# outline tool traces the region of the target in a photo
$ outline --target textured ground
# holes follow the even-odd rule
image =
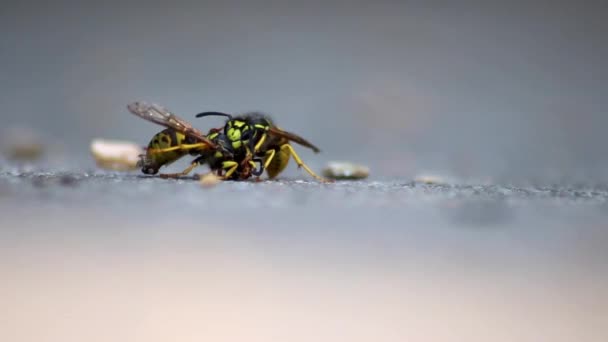
[[[479,341],[604,341],[608,334],[608,248],[608,188],[600,186],[511,187],[496,185],[455,184],[429,185],[405,179],[320,184],[306,179],[265,182],[224,182],[212,188],[202,188],[194,180],[171,180],[104,172],[62,172],[8,169],[0,173],[1,249],[4,302],[0,314],[8,329],[0,329],[1,340],[24,341],[151,341],[240,340],[351,341],[456,340]]]

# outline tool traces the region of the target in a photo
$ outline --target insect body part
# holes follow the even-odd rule
[[[320,149],[305,139],[293,133],[278,128],[268,116],[261,113],[254,112],[236,116],[219,112],[204,112],[196,115],[196,117],[217,116],[223,116],[228,118],[224,127],[224,134],[230,140],[230,144],[235,153],[235,160],[240,160],[242,164],[247,164],[254,158],[261,158],[264,162],[263,168],[267,171],[268,177],[272,179],[279,175],[286,167],[292,156],[297,164],[314,178],[322,182],[332,182],[332,180],[326,179],[314,173],[300,158],[289,142],[294,142],[311,149],[316,153],[320,152]]]
[[[259,168],[254,158],[250,158],[247,163],[240,163],[242,158],[235,161],[235,151],[232,145],[232,141],[219,129],[211,129],[207,135],[192,126],[186,121],[162,107],[154,104],[149,104],[142,102],[135,102],[127,105],[130,112],[144,119],[166,127],[166,129],[154,135],[149,144],[145,155],[140,156],[138,164],[144,174],[157,174],[160,168],[170,164],[188,154],[196,156],[190,166],[180,173],[170,174],[160,174],[164,178],[176,178],[188,175],[197,165],[208,164],[213,173],[223,174],[224,179],[234,179],[242,180],[263,172],[263,163],[258,159]]]
[[[215,144],[205,137],[202,132],[192,126],[186,121],[177,116],[166,109],[165,108],[155,104],[150,104],[143,102],[135,102],[128,105],[127,107],[130,112],[144,119],[175,130],[193,138],[207,145],[211,148],[216,148]]]
[[[161,166],[166,166],[174,162],[189,153],[194,154],[198,152],[193,148],[187,148],[194,145],[198,146],[193,139],[171,128],[167,128],[153,136],[146,150],[146,154],[141,156],[140,161],[138,166],[142,167],[142,172],[146,174],[157,174]]]
[[[186,176],[197,166],[207,164],[213,172],[227,180],[244,180],[249,178],[253,175],[260,175],[263,171],[263,166],[262,161],[258,159],[259,168],[256,164],[256,160],[251,160],[248,164],[242,166],[234,160],[233,153],[230,147],[228,138],[221,133],[213,131],[207,137],[218,146],[227,147],[227,152],[222,152],[222,149],[215,150],[209,149],[189,149],[187,153],[182,149],[171,150],[172,146],[166,149],[162,142],[174,140],[163,139],[160,145],[154,145],[155,142],[161,138],[153,138],[151,145],[155,147],[158,146],[161,148],[149,148],[144,160],[148,161],[147,166],[154,165],[157,172],[160,165],[166,165],[183,156],[188,153],[197,156],[192,162],[190,166],[183,171],[178,173],[168,174],[161,174],[161,178],[177,178]],[[179,140],[177,140],[177,147],[187,145],[179,145]],[[141,170],[146,173],[145,167]],[[189,142],[187,136],[185,141]],[[156,135],[162,135],[162,132]]]

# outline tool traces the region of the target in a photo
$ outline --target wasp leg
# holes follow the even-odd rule
[[[257,176],[259,176],[258,177],[262,175],[264,171],[264,165],[263,161],[259,158],[253,158],[250,164],[252,167],[253,168],[252,175]],[[259,169],[256,169],[256,163],[259,163]]]
[[[310,175],[317,180],[321,182],[327,183],[331,183],[334,181],[329,179],[319,176],[316,174],[305,164],[303,162],[297,154],[291,145],[287,144],[285,144],[281,146],[281,150],[286,151],[291,155],[299,167],[301,167]]]
[[[256,153],[259,151],[262,145],[266,139],[267,135],[265,132],[260,138],[258,142],[255,146],[253,152]]]
[[[247,166],[245,165],[250,164],[253,157],[253,154],[249,151],[251,150],[247,149],[247,153],[245,157],[241,162],[241,166]]]
[[[224,161],[222,164],[222,168],[227,170],[224,176],[224,179],[229,179],[232,174],[236,171],[239,165],[239,163],[235,161]]]
[[[168,179],[176,179],[180,177],[187,176],[193,169],[199,165],[199,163],[197,162],[193,162],[190,166],[181,172],[180,173],[164,174],[159,174],[160,179],[161,178]]]
[[[266,152],[266,159],[263,166],[265,168],[263,169],[267,169],[274,157],[276,152],[274,149],[273,149]]]
[[[245,157],[241,162],[241,166],[246,166],[247,164],[252,165],[253,165],[251,161],[253,160],[254,155],[258,150],[256,149],[259,144],[254,146],[254,142],[253,138],[251,138],[248,143],[246,147],[246,152],[247,152]],[[254,171],[255,170],[255,166],[253,166]],[[262,137],[262,141],[264,138],[266,137]]]
[[[148,151],[152,153],[161,153],[168,152],[176,150],[189,150],[199,148],[207,147],[208,145],[204,143],[198,143],[194,144],[183,144],[176,146],[166,148],[158,149],[149,149]]]
[[[252,175],[256,177],[255,181],[259,182],[261,181],[260,177],[263,173],[265,169],[264,168],[264,164],[262,159],[258,158],[254,158],[250,163],[251,166],[253,171],[252,170]],[[256,169],[257,166],[256,163],[259,163],[259,169]]]

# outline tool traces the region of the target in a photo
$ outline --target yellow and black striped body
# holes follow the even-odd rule
[[[287,166],[289,162],[290,156],[289,150],[283,147],[283,145],[290,145],[287,139],[275,137],[269,137],[266,142],[262,145],[258,154],[263,154],[263,159],[266,164],[269,155],[268,151],[273,150],[275,151],[274,155],[270,161],[267,167],[265,168],[269,178],[272,179],[276,178]]]
[[[283,137],[268,134],[269,128],[275,127],[271,118],[266,115],[255,112],[240,116],[228,121],[226,127],[227,136],[231,138],[231,132],[237,129],[241,130],[241,137],[248,138],[242,142],[247,145],[254,156],[261,157],[265,165],[267,160],[268,164],[265,168],[269,178],[274,179],[285,170],[289,162],[291,154],[288,148],[282,147],[289,144],[289,140]],[[269,151],[274,149],[274,154],[270,156]],[[251,134],[246,133],[251,130]],[[269,156],[272,159],[268,161]],[[232,137],[236,136],[233,133]]]
[[[273,179],[283,172],[288,165],[291,157],[295,159],[299,167],[303,167],[314,177],[323,181],[327,181],[313,173],[301,160],[297,155],[290,144],[291,139],[318,152],[318,148],[302,138],[292,133],[285,131],[274,125],[272,120],[267,116],[263,114],[254,112],[239,116],[227,121],[225,127],[224,131],[226,135],[232,142],[232,147],[237,151],[242,151],[234,156],[236,160],[241,160],[247,156],[261,158],[269,179]]]
[[[246,179],[254,175],[261,175],[262,169],[255,171],[255,163],[250,162],[243,166],[238,167],[239,163],[235,162],[234,153],[231,142],[225,134],[221,133],[216,129],[212,129],[206,137],[220,148],[218,149],[212,149],[206,147],[201,147],[189,148],[195,145],[196,141],[181,133],[169,128],[162,131],[156,134],[149,143],[146,155],[142,156],[140,163],[143,173],[150,174],[156,174],[162,166],[168,165],[188,154],[198,157],[192,161],[191,166],[183,172],[178,174],[166,174],[160,176],[166,178],[175,178],[172,176],[184,176],[197,165],[202,165],[207,164],[211,170],[221,176],[225,173],[226,179],[239,180]],[[256,160],[262,165],[262,160],[258,158]]]
[[[162,166],[169,165],[187,154],[195,154],[194,151],[187,151],[179,149],[159,153],[155,151],[175,147],[185,144],[192,143],[191,139],[182,133],[170,128],[168,128],[153,136],[153,137],[148,145],[146,155],[139,161],[142,168],[142,172],[146,174],[156,174]]]
[[[282,148],[284,144],[289,144],[288,140],[282,137],[272,136],[268,136],[267,132],[273,125],[272,120],[266,115],[259,113],[249,113],[244,115],[235,117],[227,121],[225,127],[225,134],[232,142],[232,147],[238,152],[235,159],[240,160],[250,154],[262,158],[265,165],[269,157],[269,150],[275,151],[265,169],[270,179],[274,179],[287,167],[291,155],[288,149]]]
[[[307,166],[303,162],[289,143],[294,142],[311,149],[316,153],[320,151],[317,147],[298,135],[283,130],[275,126],[270,118],[262,113],[252,112],[237,116],[219,112],[204,112],[196,115],[196,117],[215,116],[223,116],[228,117],[224,127],[224,135],[228,140],[234,154],[234,160],[242,167],[255,159],[263,161],[261,169],[265,169],[270,179],[277,177],[287,167],[289,159],[293,157],[296,163],[317,180],[324,182],[329,181],[317,175]]]
[[[256,144],[266,133],[268,129],[272,126],[272,122],[270,118],[263,114],[254,112],[232,118],[226,122],[224,129],[225,136],[230,140],[232,149],[235,153],[235,160],[242,160],[256,153]]]
[[[224,173],[224,179],[245,179],[253,175],[260,175],[263,171],[262,159],[246,154],[235,159],[235,151],[241,144],[240,132],[230,132],[234,135],[238,133],[238,138],[232,141],[219,129],[211,129],[206,135],[183,119],[161,106],[142,102],[134,102],[127,106],[129,112],[143,119],[167,127],[162,131],[155,134],[149,143],[145,154],[141,155],[138,164],[144,174],[156,174],[162,166],[169,165],[187,154],[196,156],[188,168],[179,173],[167,174],[160,174],[160,178],[177,178],[188,175],[193,169],[202,164],[208,164],[212,171],[220,174]],[[261,167],[256,171],[256,163]]]
[[[227,169],[230,162],[234,160],[234,156],[229,156],[218,150],[210,150],[206,151],[202,151],[199,156],[194,162],[201,164],[207,164],[211,170],[220,175]],[[233,152],[230,146],[230,141],[222,134],[216,131],[214,131],[206,135],[210,140],[222,147],[227,151]],[[237,169],[228,179],[239,179],[245,175]]]

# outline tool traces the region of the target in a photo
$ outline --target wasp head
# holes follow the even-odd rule
[[[136,166],[141,168],[142,173],[147,174],[153,174],[151,175],[158,173],[160,167],[153,159],[149,158],[144,154],[141,154],[137,163]]]

